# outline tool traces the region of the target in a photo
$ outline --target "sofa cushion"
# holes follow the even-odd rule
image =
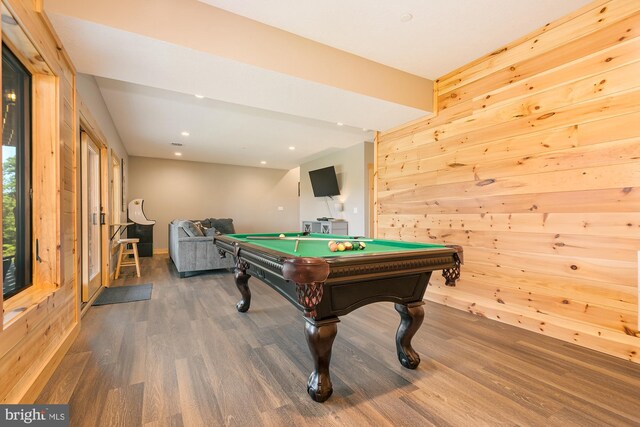
[[[205,236],[209,237],[214,236],[221,234],[216,228],[212,227],[205,229]]]
[[[222,234],[235,234],[235,229],[233,224],[233,220],[230,218],[222,218],[218,219],[214,218],[210,218],[211,226],[215,229]]]
[[[182,221],[179,225],[182,227],[189,237],[197,237],[204,236],[203,232],[201,230],[195,223],[191,221],[185,220],[186,221]]]

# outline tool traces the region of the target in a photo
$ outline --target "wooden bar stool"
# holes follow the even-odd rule
[[[137,277],[140,277],[140,270],[139,259],[137,245],[139,238],[122,238],[117,241],[120,246],[118,259],[117,266],[115,274],[115,280],[119,277],[121,267],[126,266],[135,266],[136,268]],[[133,254],[135,260],[131,261],[124,257],[132,254]],[[131,245],[131,249],[127,249],[127,245]]]

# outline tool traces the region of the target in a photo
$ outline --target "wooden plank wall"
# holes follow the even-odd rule
[[[43,16],[35,11],[33,0],[4,0],[4,2],[55,76],[35,75],[34,128],[34,161],[43,160],[34,176],[34,211],[43,207],[39,213],[34,212],[34,231],[41,242],[40,248],[44,261],[36,265],[38,276],[31,288],[21,293],[28,309],[16,321],[0,331],[0,403],[13,403],[33,400],[59,361],[78,329],[77,263],[76,250],[77,244],[76,221],[77,215],[76,185],[78,148],[74,130],[77,126],[75,90],[75,72],[64,51]],[[12,304],[12,299],[3,305]]]
[[[464,245],[465,262],[460,282],[456,288],[445,287],[441,277],[433,277],[427,299],[640,363],[640,335],[638,331],[637,252],[640,246],[640,4],[637,0],[598,1],[437,80],[437,114],[378,135],[377,153],[377,233],[378,237]]]

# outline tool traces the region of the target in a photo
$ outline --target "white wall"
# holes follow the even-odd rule
[[[369,223],[369,209],[368,172],[367,165],[373,162],[373,143],[365,142],[300,165],[300,220],[314,220],[319,217],[333,217],[347,220],[349,224],[349,234],[370,236]],[[333,201],[326,197],[318,198],[314,197],[308,173],[309,171],[330,166],[335,166],[341,196],[334,196]],[[333,206],[337,202],[344,203],[344,212],[337,212]]]
[[[150,158],[131,156],[129,160],[129,200],[136,198],[144,198],[144,211],[147,217],[157,221],[154,227],[154,251],[168,248],[168,224],[172,219],[232,218],[237,232],[275,232],[298,231],[300,227],[298,189],[299,169],[283,170]]]

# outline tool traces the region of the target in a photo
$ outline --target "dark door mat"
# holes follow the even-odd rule
[[[128,286],[121,286],[105,288],[92,305],[95,306],[131,302],[145,300],[149,300],[151,296],[153,284],[149,283],[147,284]]]

